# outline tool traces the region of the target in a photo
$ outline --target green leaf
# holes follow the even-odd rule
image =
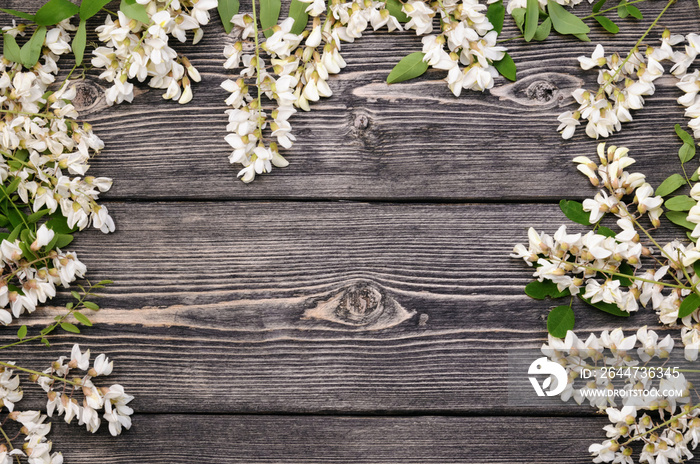
[[[571,307],[567,305],[561,305],[563,306],[558,306],[551,310],[547,318],[547,331],[553,336],[559,338],[565,338],[568,331],[574,329],[575,319],[574,313]]]
[[[673,223],[680,226],[690,230],[694,230],[696,224],[692,223],[687,220],[687,216],[686,212],[668,211],[664,213],[667,218]]]
[[[387,0],[385,4],[385,8],[390,11],[388,12],[400,22],[403,23],[409,22],[409,18],[402,10],[403,4],[398,0]],[[299,0],[292,0],[292,4],[296,3],[295,2],[303,4],[305,9],[309,4],[299,2]],[[291,6],[290,11],[291,13]]]
[[[25,325],[23,325],[18,329],[17,334],[17,335],[20,340],[25,338],[27,334],[27,326]]]
[[[622,317],[629,317],[630,313],[620,310],[617,305],[607,303],[603,302],[592,303],[590,299],[585,298],[579,293],[579,298],[587,304],[600,310],[615,316]]]
[[[145,24],[149,24],[151,22],[150,17],[147,12],[144,6],[138,3],[134,0],[121,0],[120,9],[124,15],[130,18],[141,22]]]
[[[80,9],[79,7],[68,0],[49,0],[36,13],[34,21],[41,26],[48,26],[57,24],[65,19],[69,18],[79,13]]]
[[[621,0],[618,6],[617,11],[618,16],[623,19],[627,17],[629,14],[629,12],[626,7],[627,7],[627,0]]]
[[[524,39],[528,42],[532,40],[536,32],[539,18],[539,5],[538,0],[527,0],[527,5],[526,10],[524,32]]]
[[[87,317],[83,314],[78,312],[74,312],[73,315],[77,321],[84,325],[88,326],[92,326],[93,325],[89,318]]]
[[[105,6],[112,0],[82,0],[79,10],[79,16],[81,21],[85,21],[94,16]]]
[[[421,52],[414,52],[401,59],[399,63],[393,68],[387,78],[387,83],[392,84],[405,81],[420,76],[426,72],[428,68],[428,64],[423,61],[425,54]]]
[[[691,198],[686,195],[678,195],[680,196],[675,196],[666,200],[664,204],[665,208],[672,211],[688,211],[698,203]]]
[[[15,242],[18,238],[24,226],[21,222],[19,225],[15,226],[13,230],[10,234],[7,239],[7,241],[11,243]]]
[[[4,12],[11,15],[15,16],[32,21],[35,21],[35,16],[21,11],[11,9],[1,8],[0,7],[0,11]]]
[[[239,0],[218,0],[218,11],[224,30],[228,34],[232,31],[233,27],[231,20],[239,11]],[[291,31],[295,34],[300,34],[302,31],[296,31],[297,22],[295,16],[295,24]],[[296,0],[293,0],[290,7],[289,16],[292,17],[292,13],[294,2],[300,3]],[[305,8],[308,5],[303,4]]]
[[[685,317],[691,314],[700,307],[700,296],[695,293],[692,293],[686,296],[680,306],[679,310],[678,317],[681,318]]]
[[[686,144],[684,143],[678,151],[678,155],[680,160],[683,164],[689,161],[695,157],[696,152],[696,148],[695,144]]]
[[[695,274],[700,276],[700,259],[699,261],[695,261],[693,264],[693,269]]]
[[[501,60],[494,62],[493,61],[493,65],[502,76],[511,81],[516,81],[516,76],[517,70],[516,65],[511,56],[506,52]]]
[[[550,280],[546,280],[542,282],[538,281],[530,282],[525,288],[525,293],[532,298],[542,300],[547,297],[558,298],[571,295],[568,289],[559,292],[557,285]]]
[[[694,145],[695,143],[694,138],[678,124],[677,123],[674,127],[676,133],[685,145],[686,144]]]
[[[571,34],[575,37],[584,42],[589,42],[591,41],[589,37],[585,34]]]
[[[604,226],[599,226],[597,230],[597,233],[604,236],[609,237],[615,237],[616,233],[612,230]]]
[[[592,11],[594,13],[595,13],[599,12],[606,2],[608,0],[600,0],[593,6]]]
[[[9,224],[10,226],[9,218],[8,220],[7,216],[0,214],[0,227],[7,227]]]
[[[8,34],[3,34],[3,54],[6,59],[13,62],[17,63],[21,63],[20,48],[15,39],[12,35]]]
[[[86,308],[94,311],[98,311],[100,309],[99,306],[95,303],[87,301],[84,301],[83,304]]]
[[[38,61],[41,55],[41,52],[46,35],[46,27],[42,26],[36,29],[29,41],[22,46],[20,53],[22,64],[27,68],[33,67]]]
[[[502,30],[503,25],[505,16],[505,9],[503,5],[503,1],[501,0],[496,2],[489,5],[487,11],[486,15],[489,22],[493,25],[493,29],[500,34]]]
[[[66,330],[65,331],[73,333],[78,334],[80,333],[80,329],[78,327],[71,323],[66,322],[62,322],[60,325],[62,329]]]
[[[72,48],[75,58],[75,65],[80,66],[83,60],[86,43],[86,20],[81,20],[79,24],[78,29],[76,33],[72,42]]]
[[[47,347],[50,347],[50,342],[45,338],[41,338],[41,342]]]
[[[639,9],[636,6],[632,5],[627,5],[627,10],[631,16],[635,18],[640,20],[643,19],[643,15]]]
[[[40,219],[49,213],[50,209],[42,209],[28,216],[26,220],[30,224],[35,223]]]
[[[305,29],[308,23],[308,13],[305,11],[309,4],[304,3],[299,0],[292,0],[289,7],[288,17],[292,17],[294,19],[294,23],[290,31],[294,34],[301,34]]]
[[[686,180],[681,175],[676,173],[670,176],[662,182],[656,190],[655,195],[660,196],[664,196],[668,195],[676,190],[682,186],[686,184]]]
[[[567,218],[575,222],[583,225],[590,226],[591,224],[589,220],[590,216],[590,213],[584,211],[582,203],[575,201],[561,200],[559,204],[560,208]]]
[[[534,36],[533,39],[537,41],[542,41],[546,39],[549,35],[551,31],[551,18],[546,18],[538,27]]]
[[[54,231],[57,234],[67,234],[75,232],[77,228],[70,228],[67,223],[67,218],[61,214],[60,210],[52,214],[51,215],[51,219],[46,223],[47,227]]]
[[[74,304],[73,302],[70,302],[66,304],[66,309],[71,310],[73,308]]]
[[[511,15],[520,31],[523,32],[524,23],[525,21],[526,9],[524,8],[515,8],[511,13]]]
[[[613,34],[617,34],[619,32],[619,28],[613,21],[608,18],[604,16],[595,16],[595,20],[607,31]]]
[[[113,283],[115,283],[111,280],[101,280],[101,281],[96,284],[99,285],[109,285]]]
[[[71,295],[74,299],[79,300],[81,299],[80,294],[76,291],[71,291]]]
[[[271,28],[276,25],[278,20],[281,8],[281,0],[259,0],[260,8],[260,23],[264,31],[265,37],[270,37],[274,32]]]
[[[68,245],[73,241],[73,236],[69,234],[56,234],[57,239],[54,245],[57,248],[63,248]]]
[[[5,186],[4,191],[6,195],[10,195],[16,191],[22,179],[19,177],[15,177],[11,183],[6,187]]]
[[[590,28],[579,18],[568,11],[554,0],[548,0],[548,11],[551,18],[554,29],[561,34],[586,34],[590,32]]]
[[[628,263],[624,262],[619,266],[618,272],[627,275],[631,277],[634,276],[634,269]],[[619,276],[615,276],[613,280],[619,281],[621,286],[627,287],[631,286],[633,282],[630,278]]]

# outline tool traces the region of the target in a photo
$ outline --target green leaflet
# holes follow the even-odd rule
[[[32,21],[35,21],[35,16],[21,11],[10,9],[0,8],[0,11],[4,12],[8,14]]]
[[[490,23],[492,24],[495,31],[500,34],[502,30],[503,25],[505,16],[505,9],[503,5],[503,1],[500,0],[496,2],[489,5],[486,15]]]
[[[403,23],[409,22],[409,18],[402,10],[403,4],[398,0],[387,0],[385,4],[385,8],[390,11],[388,12],[400,22]],[[298,2],[298,0],[291,0],[293,4],[296,1]],[[308,4],[304,4],[302,5],[308,6]]]
[[[145,24],[150,24],[150,17],[147,12],[144,6],[138,3],[134,0],[121,0],[120,9],[126,16],[130,18],[141,22]]]
[[[668,211],[664,213],[667,218],[670,221],[675,224],[690,230],[693,231],[696,225],[688,221],[686,212],[674,211]]]
[[[511,81],[516,81],[516,76],[517,70],[516,65],[511,56],[506,52],[501,60],[492,63],[494,66],[501,75],[507,79]]]
[[[567,305],[561,305],[563,306],[558,306],[551,310],[547,318],[547,331],[553,336],[559,338],[565,338],[568,330],[573,330],[575,322],[575,318],[574,313],[571,307]]]
[[[21,63],[20,48],[15,39],[12,35],[8,34],[3,34],[3,53],[4,57],[10,61],[17,63]]]
[[[93,325],[91,321],[83,314],[78,312],[74,312],[73,315],[77,321],[84,325],[88,326],[92,326]]]
[[[99,306],[95,303],[87,301],[84,301],[83,304],[86,308],[91,310],[93,311],[97,311],[100,309]]]
[[[547,297],[558,298],[571,295],[568,289],[559,292],[557,285],[550,280],[546,280],[542,282],[536,280],[527,284],[524,290],[526,294],[532,298],[542,300]]]
[[[294,34],[301,34],[305,29],[308,22],[308,15],[305,11],[309,4],[304,3],[299,0],[292,0],[289,8],[288,17],[292,17],[294,20],[294,24],[292,27],[291,32]],[[400,12],[400,5],[399,10]]]
[[[37,12],[33,20],[40,26],[48,26],[56,24],[79,13],[80,7],[67,0],[48,0]]]
[[[688,211],[698,203],[691,198],[686,195],[679,195],[666,200],[664,204],[665,208],[672,211]]]
[[[224,29],[227,34],[228,34],[232,31],[233,27],[231,20],[235,14],[237,14],[239,10],[239,0],[219,0],[217,9]],[[292,7],[290,7],[290,12],[289,16],[292,16]],[[298,34],[301,32],[296,32],[292,29],[293,33]],[[293,0],[293,4],[295,0]],[[296,21],[295,24],[296,27]]]
[[[278,20],[281,8],[281,0],[260,0],[260,24],[266,37],[270,37],[274,32],[271,28],[276,25]]]
[[[617,11],[618,16],[623,19],[629,16],[629,12],[627,8],[627,0],[621,0],[618,6]]]
[[[608,18],[604,16],[595,16],[595,20],[607,31],[613,34],[617,34],[619,32],[619,28],[613,21]]]
[[[575,222],[583,225],[590,226],[591,224],[589,220],[591,214],[585,211],[584,212],[582,203],[575,201],[561,200],[559,204],[560,208],[567,218]]]
[[[680,306],[679,311],[678,317],[681,318],[685,317],[691,314],[700,307],[700,296],[695,293],[692,293],[686,296]]]
[[[47,31],[45,26],[41,26],[36,29],[30,40],[23,45],[20,51],[21,63],[27,68],[33,67],[38,61],[41,55],[41,51]]]
[[[612,230],[604,226],[599,226],[597,230],[597,233],[604,236],[609,237],[615,237],[616,233]]]
[[[554,0],[548,0],[548,10],[554,29],[561,34],[586,34],[590,32],[590,28],[579,18],[568,11]]]
[[[82,0],[79,10],[79,15],[80,19],[84,21],[96,15],[102,8],[108,4],[112,0]]]
[[[591,41],[589,37],[585,34],[571,34],[575,37],[584,42],[589,42]]]
[[[71,323],[66,322],[62,322],[60,325],[63,330],[73,333],[78,334],[80,333],[80,329],[78,327]]]
[[[421,52],[414,52],[401,59],[397,65],[391,71],[387,78],[387,83],[392,84],[405,81],[420,76],[426,72],[428,68],[428,64],[423,61],[425,54]]]
[[[676,173],[670,176],[662,182],[656,190],[655,195],[660,196],[665,196],[673,192],[682,186],[686,184],[686,180],[681,175]]]
[[[522,8],[515,8],[511,13],[511,15],[516,23],[517,26],[522,33],[523,29],[525,20],[526,9]]]
[[[603,302],[592,303],[590,299],[585,298],[579,293],[579,298],[587,304],[600,310],[618,317],[629,317],[630,313],[620,310],[617,305],[607,303]]]
[[[26,337],[27,333],[27,329],[26,325],[23,325],[18,329],[17,334],[17,335],[19,339],[23,339]]]
[[[527,4],[526,11],[524,29],[524,39],[528,42],[532,40],[536,32],[539,18],[539,4],[537,0],[527,0]]]
[[[627,10],[631,16],[635,18],[640,20],[643,19],[643,15],[639,9],[636,6],[632,5],[627,5]]]
[[[72,42],[72,49],[75,56],[75,65],[80,66],[83,60],[86,43],[86,20],[81,20],[79,24],[78,29]]]
[[[678,136],[683,142],[683,144],[679,150],[678,154],[680,159],[681,163],[685,163],[691,160],[695,156],[696,152],[696,146],[694,138],[687,132],[677,123],[675,126],[675,131]]]
[[[606,2],[608,0],[600,0],[596,3],[595,3],[592,9],[592,12],[595,13],[599,12]]]
[[[551,20],[548,16],[538,27],[534,36],[532,40],[542,41],[546,39],[549,35],[551,31]]]

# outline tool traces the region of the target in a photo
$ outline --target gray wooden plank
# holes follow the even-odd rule
[[[140,462],[153,464],[197,462],[202,464],[245,463],[286,463],[427,464],[432,463],[501,464],[589,463],[588,446],[605,438],[602,428],[606,422],[605,418],[447,417],[401,417],[250,416],[135,415],[133,429],[116,439],[101,431],[94,436],[63,424],[55,424],[51,434],[55,450],[62,450],[66,462],[77,464],[98,462],[108,464]]]
[[[199,203],[162,203],[116,203],[112,205],[118,231],[109,237],[93,231],[79,234],[74,248],[88,267],[91,280],[113,279],[116,283],[104,291],[103,310],[95,316],[96,327],[54,340],[55,349],[47,350],[40,346],[21,349],[18,360],[40,368],[75,341],[115,358],[115,376],[137,396],[136,407],[142,411],[236,412],[401,411],[477,412],[518,410],[507,404],[507,349],[519,346],[538,347],[546,337],[544,320],[553,302],[532,300],[522,292],[533,271],[508,255],[515,242],[525,240],[527,225],[554,232],[565,218],[555,205],[394,204],[263,202]],[[576,305],[577,329],[584,331],[657,324],[653,312],[643,310],[627,321]],[[37,328],[62,311],[46,307],[23,321]],[[559,405],[557,411],[571,414],[571,405]],[[519,409],[542,413],[542,407]]]
[[[102,92],[93,72],[85,90],[84,114],[108,146],[93,164],[93,174],[112,176],[116,182],[107,199],[173,199],[332,199],[532,200],[551,200],[566,196],[580,196],[586,181],[573,168],[570,161],[575,155],[595,153],[596,142],[579,133],[572,141],[564,142],[556,132],[556,117],[571,100],[570,91],[583,79],[593,85],[595,73],[581,73],[575,57],[592,52],[596,41],[622,53],[629,49],[663,5],[657,1],[639,4],[646,17],[645,21],[622,20],[622,32],[613,37],[594,24],[591,44],[553,36],[544,43],[507,42],[518,65],[520,81],[512,86],[499,78],[498,88],[483,94],[469,92],[455,99],[442,81],[441,72],[431,72],[416,81],[388,86],[383,81],[401,55],[420,49],[420,38],[411,33],[397,34],[377,32],[343,48],[348,67],[329,82],[336,95],[315,105],[310,113],[296,114],[291,121],[300,140],[286,155],[292,164],[247,186],[236,180],[237,168],[228,165],[223,101],[226,95],[218,84],[230,75],[221,67],[223,45],[235,39],[225,36],[215,17],[203,40],[198,46],[178,46],[200,69],[205,81],[195,87],[195,100],[185,107],[161,100],[161,92],[139,85],[141,93],[134,103],[106,109],[102,102],[94,99]],[[685,124],[682,108],[674,101],[680,95],[671,78],[658,80],[658,92],[612,142],[631,147],[639,167],[655,185],[679,168],[676,164],[677,139],[672,128],[675,123]],[[696,32],[700,11],[684,1],[672,6],[659,25],[671,27],[674,33]],[[27,8],[29,2],[14,0],[5,3],[10,8]],[[576,11],[589,11],[590,5],[581,4]],[[517,35],[511,24],[505,36]],[[0,23],[7,24],[9,17],[0,14]]]

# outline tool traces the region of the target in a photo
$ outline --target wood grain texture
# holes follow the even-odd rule
[[[292,164],[247,186],[236,180],[237,167],[228,165],[228,147],[224,140],[226,120],[224,101],[226,93],[218,84],[231,75],[222,68],[224,45],[236,39],[225,36],[215,16],[199,46],[176,45],[201,71],[204,81],[195,87],[195,100],[186,107],[161,100],[161,92],[140,84],[136,102],[105,109],[104,103],[93,100],[102,92],[95,88],[87,92],[84,114],[108,146],[93,164],[93,174],[112,176],[116,182],[107,199],[380,199],[473,201],[490,200],[553,200],[565,195],[579,197],[586,182],[572,168],[570,160],[579,154],[594,154],[596,143],[581,132],[571,141],[563,141],[556,132],[556,116],[573,101],[569,93],[582,80],[593,86],[597,74],[581,72],[575,57],[591,53],[597,41],[624,55],[660,10],[664,2],[647,2],[640,4],[646,20],[619,20],[622,31],[613,37],[592,21],[591,44],[554,35],[544,43],[507,42],[509,48],[519,67],[519,82],[513,85],[499,78],[496,89],[484,93],[466,92],[456,99],[441,80],[444,74],[436,71],[410,82],[388,86],[383,81],[399,58],[422,47],[414,32],[398,33],[374,32],[342,49],[349,67],[329,82],[335,95],[314,105],[311,113],[297,114],[291,120],[300,141],[285,154]],[[676,99],[680,94],[669,76],[658,81],[658,92],[611,143],[630,146],[640,168],[655,186],[677,169],[675,152],[680,147],[672,125],[686,122]],[[670,26],[675,34],[696,31],[700,13],[693,2],[684,1],[672,6],[648,41],[655,44],[664,26]],[[504,38],[517,36],[512,20],[508,19]],[[13,0],[4,2],[11,8],[27,8],[28,2]],[[97,69],[89,73],[93,86],[104,85],[96,80]],[[575,11],[591,11],[586,1]],[[2,15],[0,19],[6,25],[10,17]]]
[[[93,464],[97,455],[101,464],[141,463],[164,464],[193,462],[217,464],[240,463],[251,464],[268,463],[439,464],[455,463],[474,464],[518,463],[523,464],[589,464],[588,445],[605,440],[603,418],[554,418],[490,417],[465,418],[445,417],[406,417],[402,418],[297,416],[184,416],[180,415],[136,416],[132,430],[115,439],[101,432],[94,436],[59,423],[52,432],[55,449],[63,449],[66,461],[75,464]]]
[[[79,235],[74,248],[87,265],[92,279],[112,278],[116,282],[104,292],[103,310],[95,316],[96,328],[84,330],[84,335],[57,338],[54,351],[39,347],[22,350],[21,360],[40,368],[56,353],[76,341],[115,358],[115,378],[137,396],[136,409],[142,412],[403,412],[478,413],[518,411],[545,414],[550,405],[528,408],[508,404],[508,349],[525,346],[538,347],[545,338],[545,318],[554,301],[533,301],[522,292],[533,271],[508,255],[516,241],[525,240],[528,225],[553,232],[566,220],[555,205],[409,205],[312,202],[232,203],[116,203],[111,206],[119,230],[111,237],[92,232]],[[575,306],[578,331],[657,324],[653,311],[643,311],[626,321],[585,307]],[[26,321],[38,327],[58,313],[43,308]],[[590,410],[555,404],[558,413],[590,414]]]

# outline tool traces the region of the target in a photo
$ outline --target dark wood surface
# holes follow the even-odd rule
[[[39,369],[75,342],[115,359],[114,378],[135,395],[134,429],[115,439],[56,423],[53,438],[56,450],[63,450],[67,463],[259,463],[385,463],[585,463],[589,444],[604,439],[603,420],[584,407],[561,403],[548,408],[512,404],[508,397],[508,351],[516,347],[538,347],[545,338],[545,317],[553,302],[531,300],[522,291],[531,278],[528,268],[508,255],[514,243],[525,240],[528,226],[552,232],[566,220],[555,203],[561,198],[583,198],[593,191],[570,161],[575,155],[594,155],[596,143],[582,134],[564,142],[556,132],[556,115],[571,102],[570,91],[584,81],[592,85],[596,75],[581,72],[574,57],[591,53],[598,40],[624,54],[666,2],[641,3],[645,21],[621,20],[622,32],[613,38],[594,25],[590,44],[553,36],[543,44],[507,43],[519,67],[519,81],[511,85],[500,79],[493,91],[454,98],[435,72],[409,83],[387,86],[383,80],[399,57],[421,48],[416,35],[375,32],[343,49],[348,68],[329,82],[336,95],[291,120],[300,141],[286,155],[292,165],[245,185],[236,179],[237,168],[228,165],[225,132],[222,44],[230,42],[214,18],[200,46],[179,47],[203,73],[192,103],[184,107],[161,99],[160,92],[141,86],[135,102],[107,109],[100,96],[102,85],[91,71],[81,89],[81,112],[107,144],[103,154],[92,163],[92,174],[114,177],[114,189],[104,196],[118,227],[109,237],[93,231],[80,234],[73,244],[93,280],[107,278],[116,281],[104,293],[94,329],[54,338],[52,350],[29,345],[16,350],[16,361]],[[610,142],[631,147],[638,167],[655,185],[677,169],[675,123],[685,123],[673,79],[661,78],[649,105]],[[575,305],[578,331],[596,331],[616,327],[658,326],[654,313],[645,310],[625,321]],[[680,34],[697,30],[700,12],[691,0],[680,0],[659,23]],[[62,310],[46,306],[24,321],[40,328]],[[4,0],[1,6],[31,10],[39,1]],[[28,386],[25,406],[41,407],[37,391]],[[660,236],[668,239],[681,233],[671,225]],[[515,36],[514,27],[508,26],[504,36]]]

